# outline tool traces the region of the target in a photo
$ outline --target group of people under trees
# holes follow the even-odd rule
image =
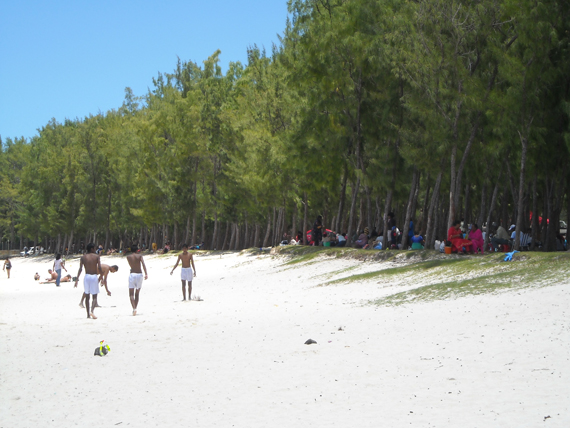
[[[485,253],[485,233],[474,223],[468,225],[464,222],[456,220],[449,229],[445,240],[436,240],[435,249],[443,252],[445,247],[449,247],[452,253]],[[383,249],[384,245],[388,245],[388,249],[402,249],[402,233],[396,225],[394,212],[390,212],[387,216],[387,222],[386,226],[387,238],[385,243],[383,232],[378,233],[374,228],[371,233],[367,226],[352,237],[353,247],[360,249]],[[318,215],[311,230],[307,234],[307,244],[315,246],[334,246],[343,247],[347,245],[346,233],[338,233],[323,227],[322,216]],[[511,224],[508,231],[501,225],[493,223],[490,234],[490,239],[487,250],[496,251],[505,251],[511,249],[516,237],[515,224]],[[407,238],[407,247],[413,250],[423,249],[426,243],[420,232],[415,230],[412,218],[409,223]],[[303,245],[303,235],[298,231],[295,237],[289,237],[285,232],[280,245]],[[530,231],[521,232],[520,240],[521,246],[527,247],[531,244]],[[566,238],[558,232],[558,250],[566,250]]]
[[[314,246],[337,247],[345,247],[347,244],[347,232],[342,233],[333,231],[324,227],[322,217],[318,215],[312,227],[307,234],[307,244]],[[367,249],[371,248],[378,249],[382,249],[383,245],[383,236],[374,229],[370,233],[370,229],[366,227],[357,234],[355,234],[352,238],[354,248]],[[402,238],[400,230],[396,226],[394,213],[390,212],[388,216],[387,230],[389,231],[388,236],[389,248],[398,249]],[[409,236],[409,242],[412,249],[419,249],[423,248],[424,242],[423,238],[418,234],[414,233],[413,221],[410,221]],[[285,232],[280,245],[303,245],[303,234],[299,231],[294,237],[289,237]]]

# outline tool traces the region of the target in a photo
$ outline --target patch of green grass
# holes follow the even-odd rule
[[[292,265],[301,263],[305,263],[314,259],[320,255],[318,252],[311,252],[313,253],[308,253],[301,255],[297,256],[284,264],[288,265]]]
[[[450,269],[441,269],[442,265],[438,265],[434,268],[439,268],[438,276],[449,280],[442,282],[435,282],[410,290],[393,294],[389,296],[369,302],[378,305],[399,305],[413,302],[439,300],[454,297],[502,292],[507,290],[520,289],[530,287],[540,287],[557,284],[570,273],[570,268],[568,264],[570,260],[570,254],[560,253],[517,253],[513,262],[498,263],[503,259],[504,255],[491,254],[482,258],[479,262],[473,259],[462,260],[455,266],[446,266]]]
[[[336,284],[346,282],[366,281],[375,278],[388,278],[399,275],[406,278],[413,275],[416,275],[418,270],[428,270],[447,266],[461,262],[465,262],[465,259],[455,258],[451,259],[439,259],[413,263],[402,266],[392,267],[366,273],[353,275],[348,277],[337,279],[322,285]]]
[[[409,286],[415,282],[423,284],[414,289],[394,294],[369,302],[378,305],[399,305],[404,303],[426,301],[481,294],[500,292],[528,287],[545,286],[555,284],[568,277],[570,270],[570,253],[566,252],[543,253],[539,252],[523,252],[514,254],[512,262],[503,262],[505,253],[488,253],[482,256],[445,255],[433,250],[403,251],[382,251],[347,248],[329,248],[301,246],[273,248],[272,254],[276,257],[285,256],[290,258],[284,265],[294,266],[301,263],[308,264],[317,263],[317,257],[329,257],[359,260],[365,263],[379,263],[386,268],[325,282],[319,286],[347,283],[376,281],[389,283],[392,287]],[[356,267],[327,273],[323,280],[330,279]]]
[[[443,266],[448,266],[455,263],[460,263],[465,261],[459,258],[454,258],[452,259],[444,259],[430,260],[420,263],[417,264],[417,267],[424,270],[430,269]]]

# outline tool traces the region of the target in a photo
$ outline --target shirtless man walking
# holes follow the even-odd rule
[[[188,300],[191,300],[192,284],[193,276],[196,276],[195,266],[192,253],[188,253],[188,244],[182,245],[183,253],[179,255],[176,264],[172,270],[170,274],[171,276],[178,265],[180,261],[182,261],[181,276],[183,299],[184,302],[186,299],[186,281],[188,281]]]
[[[99,283],[100,283],[105,286],[106,291],[108,296],[111,296],[111,292],[108,290],[107,281],[107,277],[109,273],[109,272],[113,273],[118,271],[118,266],[115,265],[111,266],[105,264],[101,264],[101,269],[99,272]],[[84,307],[83,303],[86,295],[87,294],[83,293],[79,306],[83,308]],[[98,304],[97,307],[101,307]]]
[[[95,245],[91,243],[87,245],[87,253],[80,258],[80,265],[74,287],[76,288],[84,265],[85,267],[86,274],[84,278],[84,289],[86,304],[87,318],[98,319],[94,314],[94,310],[97,305],[97,295],[99,292],[98,273],[101,268],[100,259],[99,255],[95,254]],[[90,295],[93,295],[93,301],[90,312],[89,305]]]
[[[138,248],[137,245],[132,245],[131,248],[132,253],[126,257],[131,269],[131,273],[129,277],[129,291],[130,299],[133,310],[133,316],[137,315],[137,308],[139,300],[139,296],[143,280],[141,265],[144,270],[144,281],[148,278],[146,267],[142,255],[137,253]]]

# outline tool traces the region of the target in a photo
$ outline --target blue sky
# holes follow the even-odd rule
[[[195,1],[169,0],[156,1],[138,0],[56,1],[7,0],[0,2],[0,135],[2,139],[20,137],[30,138],[52,118],[62,123],[66,118],[74,119],[120,107],[123,101],[125,87],[131,87],[136,95],[144,95],[158,73],[172,72],[176,66],[177,56],[186,61],[190,60],[199,64],[217,50],[221,50],[221,63],[225,72],[230,61],[246,62],[246,48],[251,45],[264,46],[270,53],[272,44],[278,42],[277,34],[283,34],[287,16],[287,0],[258,0],[228,1],[218,0]]]

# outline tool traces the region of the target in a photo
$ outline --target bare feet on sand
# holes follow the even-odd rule
[[[84,308],[84,305],[80,303],[79,306],[79,307]]]
[[[133,316],[136,316],[137,312],[136,310],[133,310]]]
[[[97,319],[97,317],[93,314],[95,313],[91,313],[91,318],[93,319]]]

